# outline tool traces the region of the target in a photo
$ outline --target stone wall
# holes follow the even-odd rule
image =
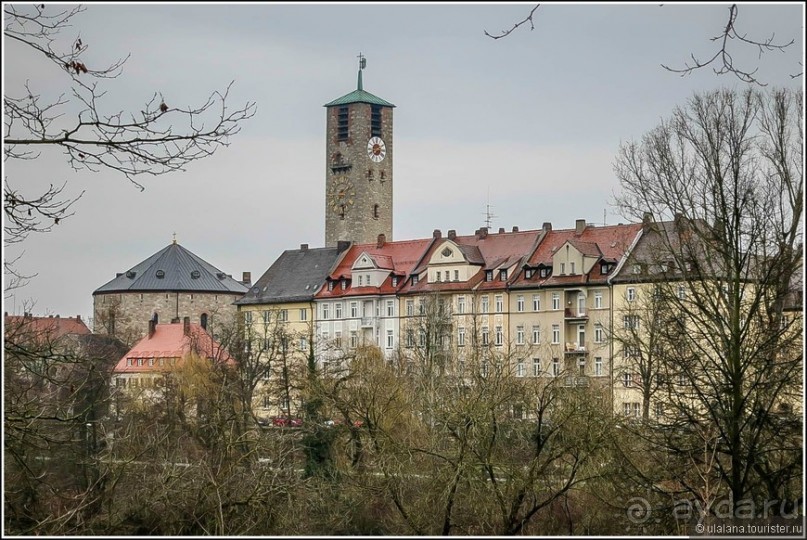
[[[207,329],[216,334],[215,329],[231,323],[237,311],[236,307],[233,303],[243,295],[236,293],[159,292],[126,292],[122,293],[108,293],[94,295],[94,309],[93,332],[114,335],[131,346],[148,332],[148,322],[156,312],[159,323],[170,323],[172,319],[190,317],[191,322],[201,324],[203,314],[207,314]]]

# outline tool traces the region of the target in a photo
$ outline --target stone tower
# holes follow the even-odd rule
[[[324,105],[327,109],[326,134],[326,180],[325,247],[334,247],[342,240],[363,243],[377,242],[379,234],[384,234],[388,242],[392,239],[393,195],[393,104],[363,90],[362,72],[366,65],[366,59],[360,54],[357,90]]]

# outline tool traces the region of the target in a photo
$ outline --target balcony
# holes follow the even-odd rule
[[[564,312],[564,316],[566,320],[588,320],[588,315],[585,309],[565,308]]]
[[[361,320],[361,327],[364,328],[371,328],[375,327],[376,321],[376,317],[362,317]]]
[[[563,382],[563,386],[568,387],[585,387],[589,386],[589,381],[588,377],[584,376],[566,376]]]
[[[576,343],[566,343],[564,348],[564,352],[566,356],[573,355],[584,355],[588,353],[587,349],[584,345],[580,345]]]

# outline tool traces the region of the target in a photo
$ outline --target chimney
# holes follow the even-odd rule
[[[58,313],[56,316],[57,319],[61,317],[60,316]]]
[[[183,320],[184,326],[184,334],[187,336],[191,335],[190,334],[190,317],[184,317],[184,322]]]
[[[156,322],[153,318],[149,320],[148,328],[148,336],[149,338],[153,337],[154,334],[156,329]]]
[[[479,236],[477,236],[481,239],[485,239],[487,237],[488,233],[488,227],[481,227],[479,230]]]
[[[586,227],[586,220],[584,219],[577,219],[576,222],[575,230],[575,234],[576,236],[580,236],[584,231]]]
[[[513,226],[512,228],[512,232],[519,232],[519,227],[517,226]]]
[[[337,251],[340,253],[344,251],[350,247],[350,241],[343,240],[339,240],[338,242],[337,240]]]
[[[544,222],[542,225],[542,229],[546,232],[552,231],[552,226],[551,222]]]
[[[301,244],[300,247],[300,251],[307,251],[309,248],[309,244]]]
[[[438,238],[438,239],[442,237],[442,233],[440,229],[434,229],[433,234],[433,238]]]
[[[386,241],[386,237],[384,233],[380,233],[377,237],[377,248],[381,248],[385,245]]]
[[[81,316],[79,315],[77,315],[76,318],[77,321],[81,321]]]
[[[246,272],[246,271],[242,273],[242,283],[248,287],[251,283],[251,272]]]
[[[448,239],[451,240],[455,240],[456,238],[456,230],[455,230],[451,229],[453,230],[448,230]]]
[[[500,233],[498,234],[503,234],[505,233],[505,229],[504,227],[500,227],[498,232]]]

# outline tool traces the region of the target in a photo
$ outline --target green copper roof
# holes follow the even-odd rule
[[[360,70],[358,74],[358,86],[356,90],[324,105],[326,107],[330,107],[340,105],[344,105],[352,103],[365,103],[390,107],[394,107],[396,106],[370,93],[363,90],[362,77],[362,71]]]

